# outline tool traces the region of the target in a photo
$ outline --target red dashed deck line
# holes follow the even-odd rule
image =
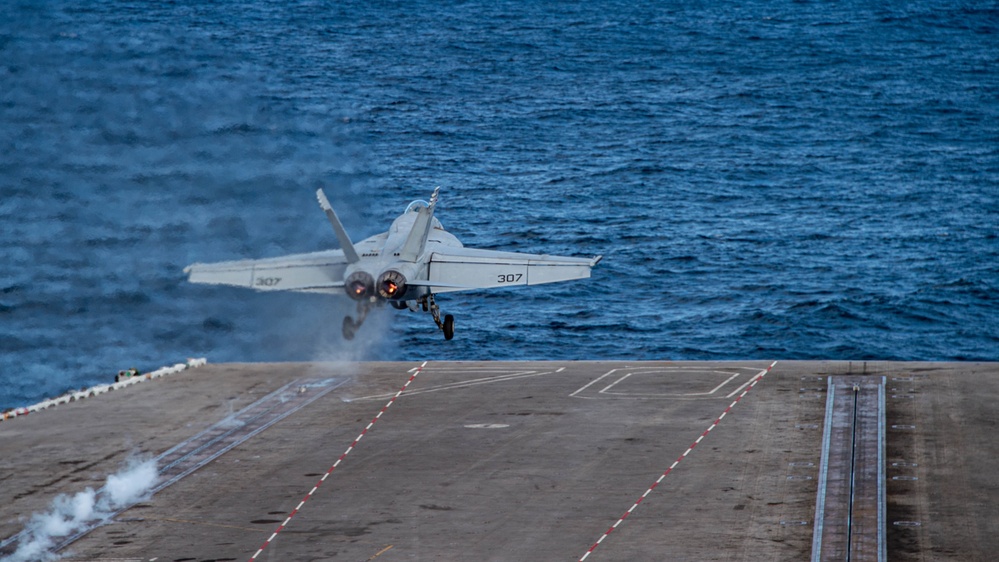
[[[386,404],[330,468],[326,472],[313,488],[306,495],[284,521],[252,556],[249,562],[254,562],[263,551],[286,526],[318,489],[322,484],[333,472],[350,452],[356,447],[358,443],[394,402],[408,387],[422,370],[428,362],[426,361],[417,368],[416,368],[411,376],[407,381],[400,389]]]
[[[641,503],[683,459],[687,457],[691,452],[721,421],[744,396],[777,364],[776,360],[765,369],[756,375],[751,383],[691,445],[638,499],[586,552],[578,561],[583,562]]]

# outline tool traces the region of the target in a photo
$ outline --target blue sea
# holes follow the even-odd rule
[[[121,368],[146,370],[200,356],[210,361],[622,359],[643,360],[823,359],[999,360],[999,6],[990,1],[827,2],[813,1],[364,2],[338,1],[111,2],[7,0],[0,16],[0,409],[26,405],[70,389],[110,382]],[[189,263],[271,256],[336,248],[336,240],[313,195],[322,186],[355,240],[384,231],[412,199],[426,199],[437,185],[442,187],[437,216],[466,246],[536,253],[605,257],[588,281],[496,291],[442,295],[438,302],[457,319],[455,340],[446,343],[428,315],[383,309],[348,343],[339,334],[346,300],[322,295],[272,294],[186,283],[182,270]]]

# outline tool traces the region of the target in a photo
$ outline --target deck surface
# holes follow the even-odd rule
[[[260,555],[257,560],[579,560],[678,458],[683,458],[586,560],[807,560],[811,553],[828,375],[886,378],[886,531],[888,560],[990,560],[999,547],[994,505],[999,504],[998,438],[999,363],[778,362],[687,455],[682,456],[771,362],[550,362],[428,363]],[[134,454],[161,457],[164,488],[73,542],[63,553],[68,560],[249,560],[413,374],[419,363],[320,364],[212,364],[0,424],[0,540],[18,534],[31,514],[45,511],[57,495],[99,487]],[[181,478],[176,460],[195,468]]]

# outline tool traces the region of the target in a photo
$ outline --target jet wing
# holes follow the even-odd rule
[[[340,292],[344,285],[344,271],[349,263],[342,250],[332,250],[319,252],[253,260],[230,261],[207,264],[195,263],[183,269],[192,283],[230,285],[265,291],[280,290],[306,292]]]
[[[458,247],[432,253],[429,265],[428,280],[409,284],[429,286],[434,293],[524,285],[533,285],[589,278],[591,270],[602,257],[582,258],[494,251]]]

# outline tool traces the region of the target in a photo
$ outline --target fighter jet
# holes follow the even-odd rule
[[[331,224],[341,249],[262,259],[193,264],[183,269],[191,283],[230,285],[264,291],[289,291],[345,295],[357,303],[356,319],[348,316],[343,319],[343,337],[352,340],[371,309],[388,303],[396,309],[429,312],[447,341],[454,337],[454,317],[450,314],[442,316],[434,296],[439,293],[531,285],[589,278],[592,269],[603,257],[581,258],[517,253],[465,248],[455,236],[445,230],[434,214],[440,188],[434,190],[429,202],[418,199],[409,204],[404,213],[394,220],[389,230],[353,244],[321,188],[317,192],[317,199]]]

